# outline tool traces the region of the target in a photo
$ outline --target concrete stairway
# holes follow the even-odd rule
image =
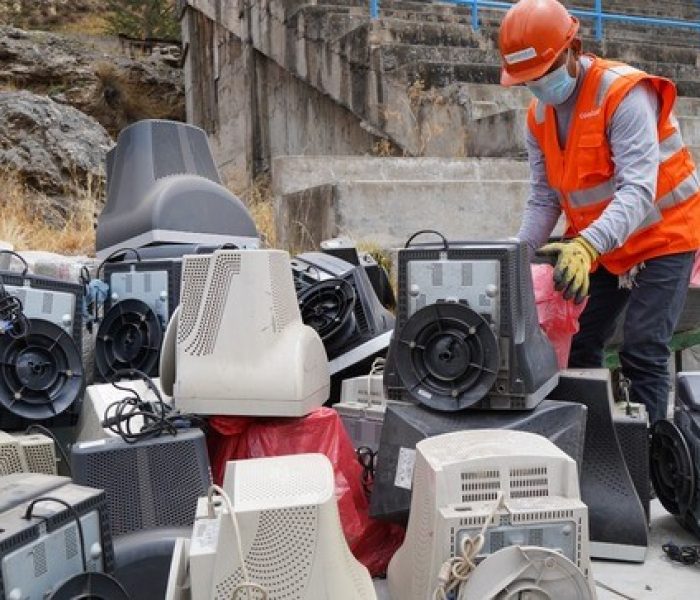
[[[326,237],[345,234],[386,246],[398,246],[415,230],[432,226],[452,238],[497,238],[515,234],[528,191],[528,172],[524,157],[524,117],[531,96],[525,88],[506,89],[499,86],[500,61],[496,40],[502,11],[480,11],[480,31],[472,31],[470,7],[415,0],[382,0],[380,20],[370,22],[366,0],[259,0],[249,5],[240,0],[186,0],[190,5],[250,44],[256,51],[351,114],[366,132],[390,141],[393,155],[446,158],[399,158],[287,156],[271,162],[276,201],[278,240],[290,249],[310,248]],[[676,107],[686,141],[694,149],[700,149],[700,78],[698,57],[699,35],[689,30],[606,22],[604,40],[594,40],[592,21],[582,21],[581,31],[586,51],[623,60],[648,71],[674,78],[682,95]],[[606,11],[692,20],[700,20],[700,8],[695,1],[606,0]],[[594,0],[576,0],[568,5],[591,9]],[[312,154],[313,147],[304,147],[300,151]]]
[[[244,19],[231,9],[217,12],[214,0],[188,0],[191,4],[221,20],[228,20],[228,27],[243,39],[249,36],[253,47],[282,67],[349,110],[370,130],[389,139],[406,155],[468,155],[468,146],[462,133],[468,131],[471,119],[469,95],[465,84],[499,82],[500,60],[495,41],[502,12],[485,10],[480,13],[482,29],[476,32],[471,29],[469,8],[428,2],[389,0],[382,2],[382,18],[374,22],[368,21],[366,0],[321,0],[314,4],[303,4],[297,0],[261,0],[252,4]],[[586,47],[594,52],[624,59],[641,68],[671,77],[678,82],[682,94],[700,97],[700,76],[697,72],[698,34],[680,29],[654,28],[623,24],[607,24],[604,42],[592,41],[592,24],[587,22],[582,27]],[[608,4],[609,10],[634,8],[634,13],[699,18],[698,6],[693,2],[668,2],[661,7],[656,1],[617,0]],[[586,7],[585,1],[573,4]]]

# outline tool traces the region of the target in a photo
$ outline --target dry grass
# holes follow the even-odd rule
[[[51,31],[67,34],[90,35],[99,36],[103,35],[107,26],[107,17],[106,13],[94,12],[81,14],[72,19],[64,19],[56,25],[48,29]]]
[[[232,185],[231,190],[242,199],[251,213],[256,225],[264,247],[273,248],[277,248],[276,222],[274,208],[274,199],[271,186],[271,181],[269,175],[261,175],[256,178],[253,184],[244,189],[240,189],[236,186]]]
[[[100,62],[95,65],[94,70],[98,83],[94,96],[96,100],[87,112],[99,121],[115,139],[122,129],[135,122],[144,119],[161,119],[184,120],[185,115],[184,96],[173,102],[160,96],[156,89],[149,91],[136,79],[125,70],[109,62]]]
[[[59,213],[45,196],[24,186],[15,174],[5,172],[0,174],[0,240],[9,242],[18,250],[42,250],[67,255],[94,254],[95,243],[94,216],[97,202],[98,192],[90,189],[80,194],[74,205],[74,210],[64,219],[60,218]],[[54,211],[56,218],[52,218],[51,211]],[[62,226],[56,225],[62,222],[66,223]]]

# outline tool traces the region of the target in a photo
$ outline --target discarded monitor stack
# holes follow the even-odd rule
[[[609,467],[620,470],[621,504],[635,516],[633,532],[618,532],[619,547],[613,545],[604,525],[611,514],[601,506],[591,511],[591,548],[602,557],[636,561],[642,559],[647,540],[644,513],[625,464],[615,431],[606,388],[595,387],[592,399],[575,393],[571,385],[561,385],[555,352],[539,326],[527,249],[516,242],[449,242],[442,237],[439,243],[409,244],[398,252],[398,284],[396,324],[383,374],[386,399],[410,403],[390,405],[386,411],[378,453],[370,510],[372,517],[404,522],[408,519],[418,441],[450,432],[487,429],[514,430],[535,433],[547,438],[575,460],[581,474],[583,499],[606,493],[594,472]],[[597,436],[602,430],[610,441],[609,456],[597,459],[597,467],[590,464],[591,457],[604,447]],[[592,414],[596,415],[597,432],[587,433],[587,421],[590,426]],[[602,545],[593,535],[594,531],[604,539]]]

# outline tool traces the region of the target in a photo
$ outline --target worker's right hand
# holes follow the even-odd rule
[[[556,291],[563,291],[564,299],[569,300],[573,298],[576,304],[580,304],[589,295],[589,274],[592,266],[599,254],[587,240],[580,236],[563,242],[550,243],[537,250],[536,255],[550,259],[554,262],[554,272],[553,277]]]

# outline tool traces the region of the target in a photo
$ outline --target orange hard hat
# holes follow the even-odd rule
[[[506,14],[502,21],[499,33],[499,46],[503,62],[501,74],[501,84],[505,86],[517,85],[543,76],[576,35],[579,28],[579,21],[572,16],[562,4],[556,0],[519,0]]]

